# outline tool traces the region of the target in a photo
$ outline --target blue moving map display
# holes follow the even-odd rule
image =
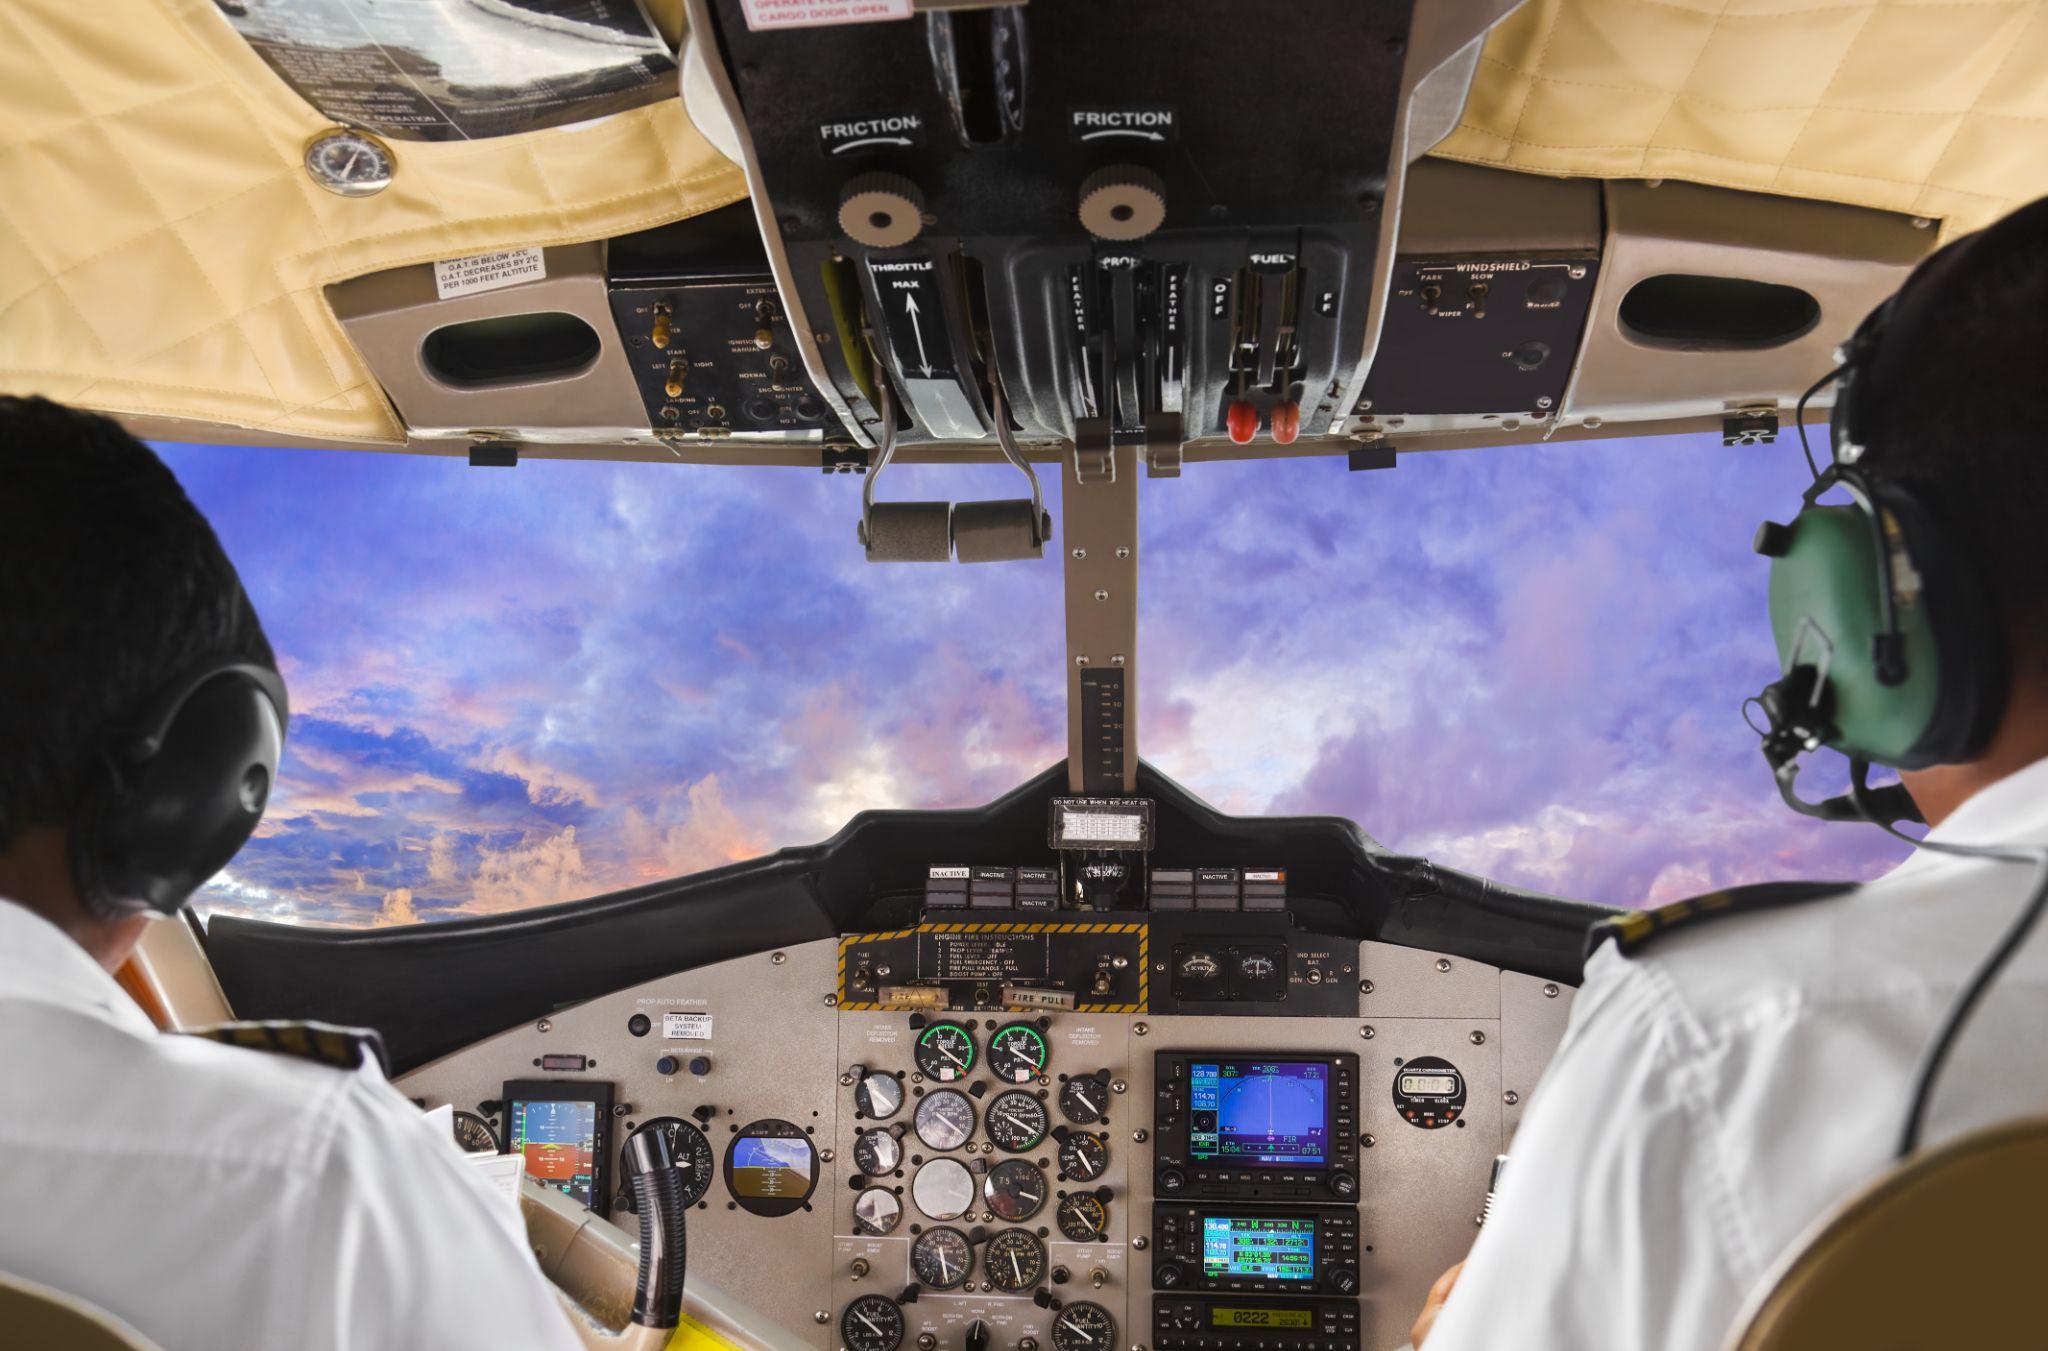
[[[1206,1278],[1257,1277],[1275,1280],[1312,1282],[1315,1278],[1315,1220],[1311,1217],[1293,1219],[1204,1216],[1203,1220],[1202,1267]]]
[[[1257,1062],[1220,1061],[1190,1063],[1190,1153],[1196,1162],[1253,1167],[1316,1167],[1327,1163],[1328,1113],[1328,1064],[1317,1062]]]

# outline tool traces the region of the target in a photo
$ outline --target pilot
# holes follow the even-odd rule
[[[0,1270],[91,1302],[171,1351],[446,1348],[577,1348],[582,1344],[537,1268],[506,1200],[474,1177],[453,1143],[388,1083],[367,1040],[343,1038],[348,1068],[160,1032],[114,978],[154,915],[177,908],[254,828],[283,731],[283,687],[258,620],[214,534],[163,463],[112,421],[38,400],[0,398],[0,1045]],[[211,820],[201,784],[253,746],[262,765],[238,766],[225,791],[246,821]]]
[[[1412,1334],[1429,1351],[1714,1351],[1808,1226],[1892,1162],[1924,1052],[1956,997],[2015,916],[2032,883],[2028,865],[1920,851],[1879,880],[1797,901],[1786,887],[1735,892],[1722,903],[1625,923],[1591,955],[1569,1028],[1515,1138],[1490,1214],[1466,1261],[1439,1281]],[[1873,483],[1898,485],[1924,504],[1944,551],[1925,550],[1907,583],[1933,597],[1934,567],[1962,564],[1981,578],[1986,617],[1976,638],[2003,639],[2004,655],[1949,674],[2004,686],[1975,747],[1901,776],[1938,843],[2048,843],[2048,295],[2048,199],[1947,247],[1923,263],[1857,344],[1854,417],[1837,401],[1838,436],[1853,431],[1852,463]],[[2041,1029],[2048,1028],[2048,946],[2038,939],[2015,956],[1965,1031],[1932,1099],[1925,1141],[2048,1107]]]

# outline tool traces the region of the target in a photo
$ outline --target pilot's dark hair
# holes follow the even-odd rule
[[[210,656],[238,657],[274,667],[273,651],[213,530],[157,455],[110,419],[36,398],[0,397],[0,852],[29,826],[70,824],[84,769],[113,733],[163,687]]]
[[[2012,213],[1979,234],[1962,237],[1925,262],[1901,293],[1867,369],[1859,375],[1858,424],[1868,448],[1862,468],[1908,484],[1935,507],[1948,539],[1972,555],[2004,620],[2017,675],[2031,679],[2048,678],[2048,197]]]

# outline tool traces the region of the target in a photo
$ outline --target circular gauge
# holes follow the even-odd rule
[[[921,1032],[914,1046],[914,1060],[919,1069],[929,1077],[942,1082],[951,1082],[966,1077],[975,1062],[976,1052],[973,1035],[963,1026],[955,1022],[944,1021],[931,1024]]]
[[[337,130],[316,137],[308,143],[304,152],[304,165],[312,179],[326,190],[344,197],[357,198],[373,195],[388,187],[395,175],[395,158],[389,147],[373,136],[348,130]]]
[[[986,1114],[985,1127],[989,1137],[999,1148],[1012,1153],[1020,1153],[1036,1147],[1044,1138],[1049,1127],[1049,1117],[1044,1105],[1034,1094],[1019,1090],[1012,1090],[999,1095],[990,1103]]]
[[[1105,1201],[1094,1193],[1074,1192],[1062,1198],[1056,1212],[1057,1225],[1064,1236],[1074,1242],[1094,1242],[1105,1238],[1108,1226],[1108,1213]]]
[[[901,1166],[903,1155],[902,1146],[894,1131],[883,1129],[875,1129],[858,1133],[854,1146],[854,1159],[861,1172],[872,1176],[892,1174]]]
[[[1040,1284],[1046,1272],[1046,1250],[1039,1238],[1024,1229],[1014,1228],[999,1231],[989,1239],[983,1254],[984,1277],[999,1290],[1008,1293],[1019,1293]]]
[[[788,1215],[804,1208],[817,1184],[820,1159],[806,1131],[790,1121],[764,1118],[738,1128],[727,1148],[724,1165],[725,1184],[735,1203],[747,1212],[764,1217]]]
[[[454,1141],[466,1154],[493,1154],[502,1152],[498,1136],[487,1120],[473,1113],[457,1110],[453,1112],[452,1127]]]
[[[902,1217],[902,1205],[895,1193],[886,1188],[874,1187],[863,1191],[857,1196],[853,1206],[854,1226],[858,1233],[873,1236],[887,1235],[896,1228]]]
[[[903,1106],[904,1091],[900,1081],[890,1074],[868,1074],[860,1079],[855,1086],[854,1093],[857,1109],[867,1118],[881,1120],[894,1116]]]
[[[692,1123],[673,1117],[660,1117],[647,1121],[635,1131],[635,1135],[650,1131],[659,1131],[665,1136],[682,1184],[682,1199],[684,1206],[694,1205],[704,1197],[712,1180],[715,1165],[711,1146],[700,1130]],[[631,1149],[624,1148],[621,1155],[620,1171],[621,1193],[620,1206],[628,1212],[637,1213],[637,1205],[631,1184],[637,1173]]]
[[[1006,1025],[990,1036],[987,1049],[988,1064],[991,1071],[998,1079],[1017,1084],[1028,1083],[1043,1072],[1049,1059],[1049,1048],[1039,1029],[1032,1024],[1019,1022]]]
[[[920,1101],[914,1113],[913,1122],[917,1135],[930,1148],[942,1151],[956,1149],[968,1142],[975,1127],[975,1110],[968,1098],[954,1090],[939,1090],[928,1095]]]
[[[1062,1143],[1057,1157],[1062,1178],[1075,1181],[1092,1181],[1103,1175],[1109,1164],[1108,1146],[1098,1136],[1082,1132],[1071,1132]]]
[[[848,1351],[898,1351],[905,1333],[905,1321],[900,1308],[894,1300],[885,1295],[871,1294],[852,1301],[843,1312],[840,1322],[843,1343]]]
[[[1036,1166],[1023,1159],[1009,1159],[995,1165],[984,1178],[982,1191],[989,1210],[1003,1220],[1017,1222],[1029,1218],[1042,1207],[1049,1189],[1043,1174]]]
[[[921,1212],[935,1220],[951,1220],[965,1215],[974,1204],[976,1193],[975,1180],[964,1164],[949,1157],[929,1161],[918,1170],[911,1183],[911,1197]]]
[[[1077,1076],[1070,1079],[1062,1086],[1058,1098],[1060,1110],[1069,1122],[1079,1125],[1089,1125],[1105,1120],[1107,1116],[1109,1093],[1107,1084],[1100,1078],[1092,1076]]]
[[[944,1291],[959,1287],[968,1277],[972,1261],[971,1249],[967,1237],[955,1228],[938,1227],[926,1231],[914,1241],[911,1251],[912,1270],[917,1280],[928,1289]]]
[[[1064,1307],[1051,1325],[1051,1338],[1055,1351],[1106,1351],[1113,1346],[1116,1335],[1116,1324],[1110,1313],[1100,1305],[1086,1301],[1077,1301]]]

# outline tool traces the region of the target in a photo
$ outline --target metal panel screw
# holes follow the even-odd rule
[[[826,1007],[837,1007],[839,1001],[835,994],[828,994],[824,996],[823,1001]]]
[[[1077,547],[1071,551],[1072,558],[1077,561],[1082,561],[1086,559],[1087,555],[1086,549]]]
[[[780,965],[786,963],[786,953],[778,951],[771,954],[770,960],[772,965]]]
[[[813,1313],[814,1322],[822,1325],[829,1321],[829,1315],[827,1311],[820,1310]]]
[[[1077,667],[1087,667],[1090,663],[1088,656],[1084,655],[1076,655],[1074,660]]]
[[[851,1073],[845,1073],[840,1076],[840,1082],[842,1086],[851,1086],[855,1082],[854,1077]]]
[[[1093,593],[1095,601],[1102,602],[1106,602],[1109,598],[1109,592],[1105,589],[1098,589]]]
[[[1365,1025],[1361,1027],[1360,1035],[1362,1039],[1373,1039],[1376,1034],[1375,1028],[1370,1025]]]
[[[1475,1030],[1469,1036],[1470,1043],[1476,1046],[1485,1044],[1486,1036],[1483,1031]]]
[[[1435,963],[1435,969],[1441,973],[1446,973],[1450,971],[1452,967],[1452,963],[1446,958],[1439,958]]]
[[[1127,1092],[1127,1083],[1121,1079],[1117,1079],[1112,1082],[1111,1087],[1111,1091],[1116,1094],[1123,1094]]]
[[[1148,1131],[1144,1128],[1139,1128],[1132,1131],[1132,1136],[1134,1143],[1142,1144],[1149,1138]]]
[[[553,1025],[551,1020],[543,1018],[536,1023],[536,1032],[543,1034],[551,1032]]]
[[[1363,1148],[1373,1148],[1376,1144],[1376,1138],[1370,1133],[1360,1135],[1360,1143]]]
[[[1543,995],[1547,998],[1554,998],[1558,996],[1559,992],[1559,988],[1556,984],[1550,983],[1546,983],[1542,988]]]
[[[1123,667],[1126,663],[1126,658],[1124,654],[1114,654],[1111,659],[1111,665],[1118,667]]]
[[[834,1151],[830,1148],[818,1150],[818,1156],[821,1162],[830,1163],[834,1161]]]
[[[1503,1092],[1503,1100],[1506,1105],[1513,1106],[1519,1103],[1520,1099],[1519,1093],[1511,1089]]]
[[[1375,987],[1373,981],[1369,979],[1362,979],[1359,983],[1359,992],[1362,994],[1370,994],[1374,992]]]
[[[1115,557],[1119,560],[1128,560],[1131,556],[1132,550],[1127,546],[1118,546],[1115,551]]]
[[[1144,1251],[1148,1246],[1148,1239],[1142,1235],[1137,1235],[1132,1237],[1131,1244],[1134,1250]]]
[[[1932,218],[1922,217],[1913,217],[1911,223],[1913,228],[1923,230],[1930,228],[1933,224]]]
[[[1540,396],[1536,401],[1536,407],[1540,409],[1549,409],[1553,404],[1553,399],[1549,396]]]
[[[1138,1022],[1132,1025],[1132,1035],[1140,1037],[1148,1035],[1149,1031],[1149,1024],[1142,1022]]]

